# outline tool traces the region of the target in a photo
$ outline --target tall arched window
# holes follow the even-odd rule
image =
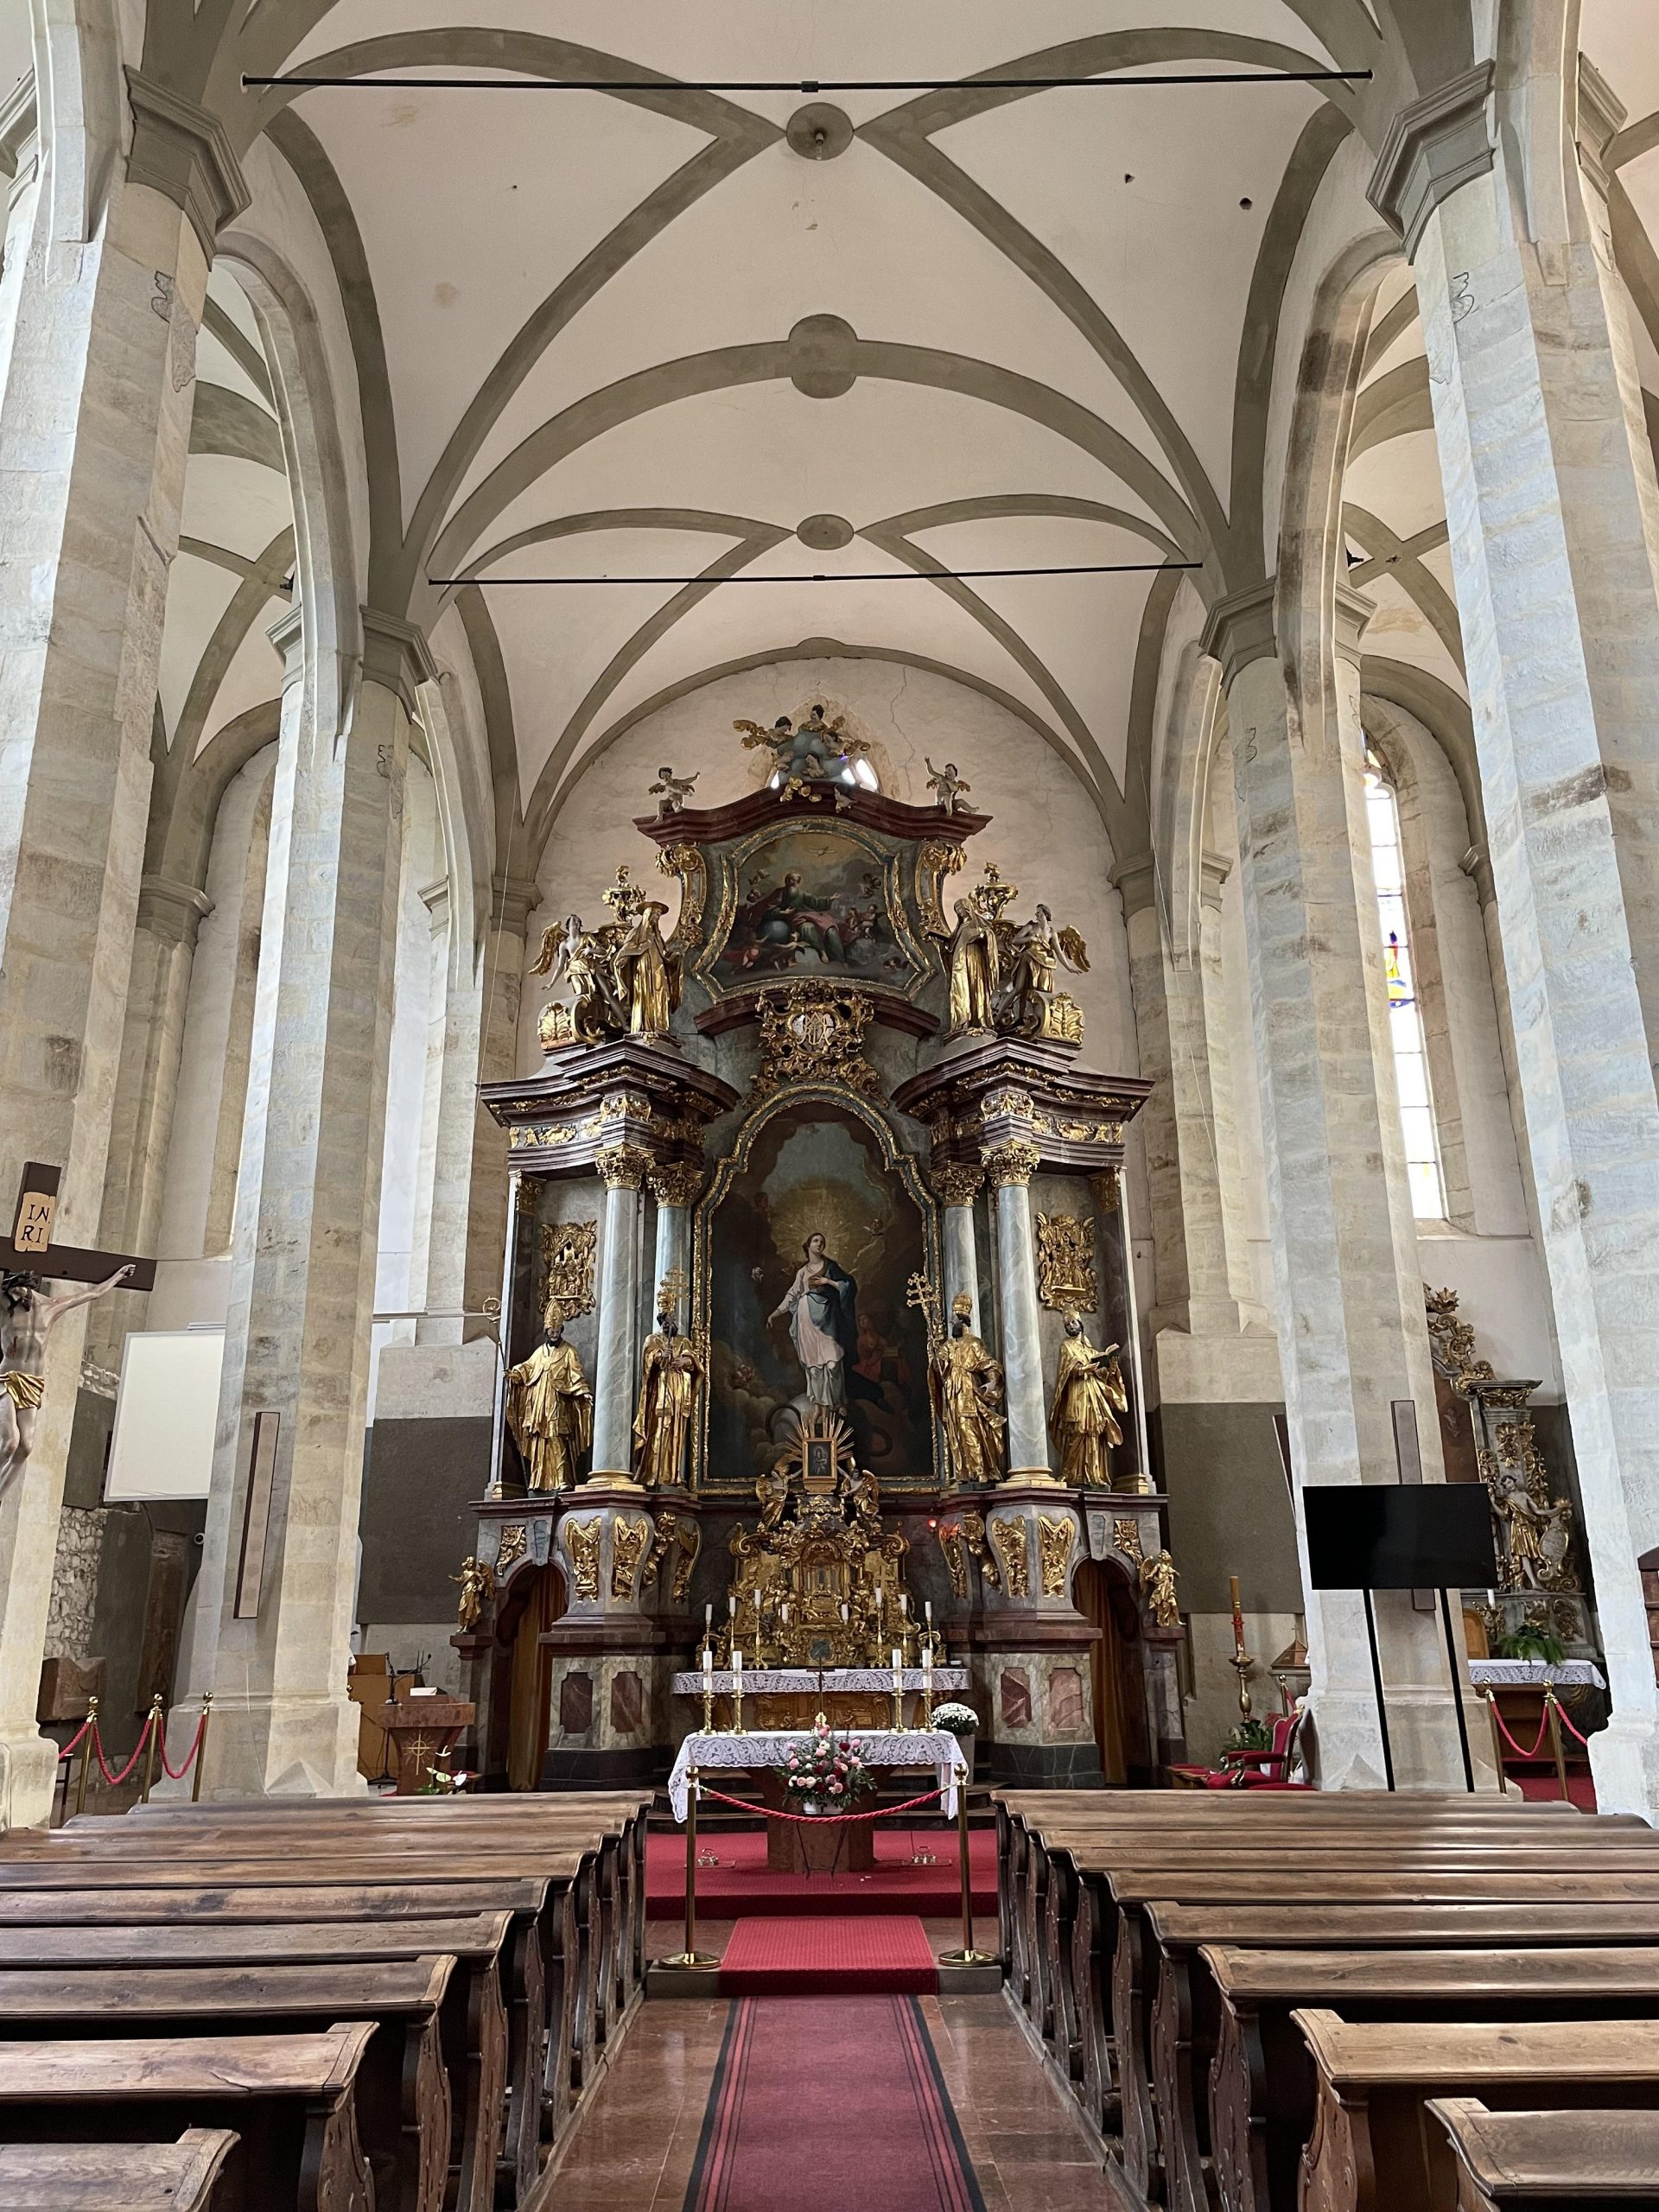
[[[1446,1194],[1430,1083],[1424,1030],[1413,970],[1398,807],[1392,785],[1379,756],[1368,746],[1365,774],[1367,814],[1387,983],[1389,1023],[1400,1110],[1414,1213],[1419,1220],[1446,1217]]]

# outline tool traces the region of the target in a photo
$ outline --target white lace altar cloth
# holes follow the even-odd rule
[[[1600,1688],[1605,1687],[1605,1677],[1593,1662],[1581,1659],[1564,1661],[1552,1665],[1538,1661],[1484,1658],[1470,1660],[1470,1680],[1476,1688],[1490,1687],[1540,1686],[1546,1682],[1559,1685],[1587,1685]]]
[[[814,1694],[821,1688],[826,1693],[892,1693],[892,1668],[827,1669],[823,1671],[804,1669],[752,1669],[746,1665],[743,1674],[745,1696],[768,1694]],[[946,1694],[966,1691],[971,1686],[969,1669],[960,1666],[938,1666],[932,1673],[932,1687],[941,1702]],[[670,1681],[674,1695],[701,1696],[704,1684],[701,1670],[677,1671]],[[902,1687],[906,1692],[920,1691],[925,1687],[924,1670],[913,1667],[901,1670]],[[716,1669],[712,1678],[715,1694],[729,1694],[734,1687],[734,1675],[728,1669]]]
[[[675,1819],[683,1822],[687,1810],[689,1769],[695,1764],[705,1780],[713,1769],[767,1769],[781,1765],[791,1746],[803,1747],[812,1740],[809,1731],[695,1733],[683,1739],[667,1785]],[[957,1813],[957,1783],[968,1776],[968,1764],[957,1739],[944,1730],[889,1732],[860,1729],[838,1732],[855,1738],[863,1758],[870,1766],[934,1768],[938,1787],[944,1791],[940,1808],[949,1818]]]

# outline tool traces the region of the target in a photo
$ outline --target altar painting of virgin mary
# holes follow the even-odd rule
[[[906,1304],[906,1282],[926,1262],[921,1215],[899,1175],[887,1168],[874,1134],[856,1116],[816,1103],[804,1115],[787,1111],[772,1119],[713,1213],[710,1227],[711,1385],[707,1479],[747,1483],[772,1463],[810,1407],[830,1408],[851,1424],[858,1461],[885,1480],[928,1481],[932,1476],[931,1426],[927,1409],[925,1339],[919,1316]]]

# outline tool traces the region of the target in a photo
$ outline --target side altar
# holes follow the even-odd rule
[[[675,1677],[699,1669],[705,1637],[753,1668],[918,1669],[926,1637],[937,1684],[976,1707],[980,1757],[997,1779],[1039,1785],[1147,1777],[1184,1751],[1175,1656],[1183,1636],[1164,1504],[1150,1482],[1122,1167],[1126,1130],[1150,1086],[1086,1065],[1083,1014],[1064,984],[1089,964],[1084,941],[1003,876],[984,817],[947,770],[924,807],[880,792],[859,742],[817,709],[769,730],[739,725],[766,779],[745,799],[699,810],[691,778],[662,772],[657,812],[635,822],[647,858],[620,858],[602,919],[570,913],[547,931],[534,972],[550,978],[539,1072],[480,1092],[509,1140],[510,1184],[493,1479],[459,1573],[466,1694],[479,1713],[466,1763],[516,1788],[660,1780],[693,1718]]]

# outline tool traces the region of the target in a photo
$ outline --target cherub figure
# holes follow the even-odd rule
[[[790,1493],[790,1482],[786,1459],[779,1459],[770,1471],[760,1475],[754,1488],[761,1508],[758,1531],[763,1535],[777,1527],[781,1519]]]
[[[971,785],[959,776],[956,763],[948,760],[942,769],[936,769],[930,758],[924,756],[928,772],[927,783],[935,794],[939,809],[949,816],[963,810],[958,803],[962,796],[971,790]]]
[[[677,776],[671,766],[664,766],[658,768],[658,780],[649,786],[649,794],[659,797],[658,818],[664,818],[679,814],[694,794],[694,787],[701,771],[684,777]]]

